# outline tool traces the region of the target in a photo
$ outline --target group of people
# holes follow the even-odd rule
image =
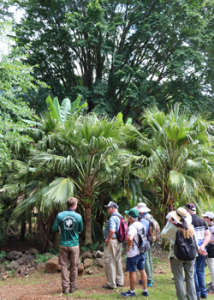
[[[197,300],[208,297],[208,292],[214,293],[214,227],[213,223],[214,215],[211,211],[202,215],[203,219],[196,214],[196,207],[193,203],[189,203],[184,207],[180,207],[175,211],[171,211],[167,216],[167,222],[161,233],[162,238],[169,239],[171,247],[169,256],[171,269],[173,273],[175,281],[176,292],[178,300]],[[144,253],[139,252],[139,230],[143,229],[146,235],[149,236],[150,221],[152,217],[150,210],[145,203],[139,203],[136,207],[124,212],[127,216],[129,224],[127,245],[126,249],[127,253],[126,269],[129,273],[130,288],[129,291],[120,293],[124,297],[135,297],[136,275],[137,268],[142,278],[138,281],[143,287],[142,295],[148,297],[147,287],[152,287],[154,283],[153,274],[152,251],[152,243],[148,250]],[[61,266],[62,286],[64,294],[73,293],[77,288],[78,267],[79,259],[79,234],[83,229],[83,224],[81,215],[75,212],[78,200],[72,197],[67,200],[67,210],[58,214],[53,225],[53,231],[60,232],[59,262]],[[120,228],[120,224],[122,216],[118,211],[118,206],[115,202],[111,201],[105,207],[110,217],[106,224],[104,231],[105,246],[104,251],[104,259],[105,263],[104,267],[107,278],[107,283],[102,287],[105,289],[115,289],[124,285],[124,273],[121,259],[122,253],[122,244],[117,237],[117,233]],[[190,239],[195,241],[195,245],[197,252],[191,260],[182,260],[177,258],[175,254],[176,240],[178,233],[186,240]],[[212,281],[207,289],[205,285],[205,261],[208,254],[207,262],[211,275]],[[68,271],[68,262],[70,262],[70,277]],[[186,292],[185,294],[184,279],[186,282]]]

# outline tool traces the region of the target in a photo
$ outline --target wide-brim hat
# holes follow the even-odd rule
[[[135,207],[133,208],[135,209],[140,213],[145,213],[151,211],[146,205],[145,203],[137,203],[139,204]]]
[[[183,216],[184,218],[184,219],[188,225],[192,224],[192,216],[188,213],[186,209],[182,207],[180,207],[175,211],[171,211],[168,215],[171,217],[180,224],[183,224],[180,221]]]

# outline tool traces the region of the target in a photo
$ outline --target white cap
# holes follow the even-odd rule
[[[211,219],[214,219],[214,214],[211,212],[206,212],[206,213],[201,215],[204,217],[207,217]]]
[[[116,208],[117,210],[118,208],[118,206],[115,202],[111,201],[106,205],[104,205],[105,208],[112,207]]]

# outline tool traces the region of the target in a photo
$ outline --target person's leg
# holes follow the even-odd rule
[[[143,286],[143,290],[147,290],[147,275],[145,270],[139,270],[141,275],[142,284]]]
[[[130,287],[131,292],[132,291],[135,291],[136,279],[136,272],[129,272]]]
[[[105,273],[107,277],[107,287],[114,288],[118,287],[117,286],[116,281],[116,264],[115,260],[116,252],[116,244],[113,242],[116,240],[111,240],[105,248],[104,253],[104,258],[105,262],[104,267]]]
[[[146,253],[145,265],[145,269],[147,276],[148,283],[152,284],[153,280],[153,270],[152,255],[152,247],[150,244],[150,248]]]
[[[70,292],[74,292],[78,288],[77,284],[78,274],[79,254],[79,246],[74,246],[76,247],[70,247]]]
[[[124,275],[122,263],[121,259],[122,253],[122,243],[117,240],[114,240],[117,245],[116,248],[115,260],[116,270],[116,284],[120,286],[123,286],[124,284]]]
[[[214,258],[208,258],[207,261],[208,267],[210,271],[211,276],[212,286],[214,289]]]
[[[200,294],[203,298],[207,298],[207,290],[205,284],[205,261],[206,257],[199,254],[197,258],[197,273],[198,283]],[[197,296],[198,294],[197,290],[196,288]]]
[[[131,297],[136,296],[135,292],[136,278],[136,269],[139,258],[138,255],[137,256],[131,257],[127,257],[126,265],[126,269],[129,273],[130,289],[130,290],[126,292],[122,292],[121,295],[124,297]]]
[[[194,275],[194,270],[195,260],[194,260],[190,262],[184,262],[183,265],[185,273],[186,285],[187,294],[188,300],[193,300],[197,299],[197,296],[195,288]]]
[[[175,281],[176,292],[178,300],[186,300],[184,284],[183,277],[183,261],[178,260],[174,258],[170,258],[170,261],[171,269],[173,273]]]
[[[69,292],[70,288],[70,282],[68,272],[68,268],[69,254],[68,247],[59,246],[59,264],[61,265],[61,269],[62,287],[64,293]]]
[[[195,287],[197,296],[201,296],[201,295],[198,279],[198,273],[197,275],[198,269],[198,261],[199,255],[197,258],[196,256],[194,270],[194,275]]]

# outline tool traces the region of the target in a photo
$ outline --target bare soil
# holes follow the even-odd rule
[[[50,274],[44,273],[40,273],[35,271],[35,273],[26,278],[10,278],[0,283],[0,300],[33,300],[68,299],[85,299],[79,297],[75,298],[70,295],[66,297],[62,294],[61,281],[61,277],[60,273]],[[94,266],[92,275],[84,275],[78,278],[78,290],[84,291],[87,294],[92,294],[115,293],[115,290],[105,290],[101,287],[106,283],[106,276],[99,272],[103,271],[95,267]],[[124,286],[129,287],[129,280],[128,273],[125,273],[125,282]]]
[[[62,294],[61,279],[61,273],[56,273],[52,274],[35,271],[29,275],[25,277],[20,277],[8,278],[4,281],[0,281],[0,300],[45,300],[56,299],[60,300],[65,299],[79,299],[83,300],[86,298],[81,298],[80,296],[76,297],[69,293],[69,297]],[[100,294],[100,299],[102,299],[102,295],[106,294],[117,293],[121,293],[120,289],[112,290],[105,290],[101,287],[106,283],[106,277],[103,269],[95,266],[89,268],[94,272],[90,275],[86,275],[84,274],[78,278],[78,291],[84,292],[84,294],[93,294],[97,295]],[[9,238],[4,246],[0,246],[0,251],[14,251],[12,250],[21,251],[26,251],[31,248],[35,248],[39,249],[39,245],[36,245],[34,238],[33,240],[20,241],[16,236]],[[125,274],[124,287],[129,288],[129,275],[127,271]],[[154,265],[154,273],[159,274],[165,274],[157,265],[156,269]],[[163,262],[167,260],[166,256],[162,256],[162,252],[161,254]],[[89,298],[86,299],[90,300]]]

